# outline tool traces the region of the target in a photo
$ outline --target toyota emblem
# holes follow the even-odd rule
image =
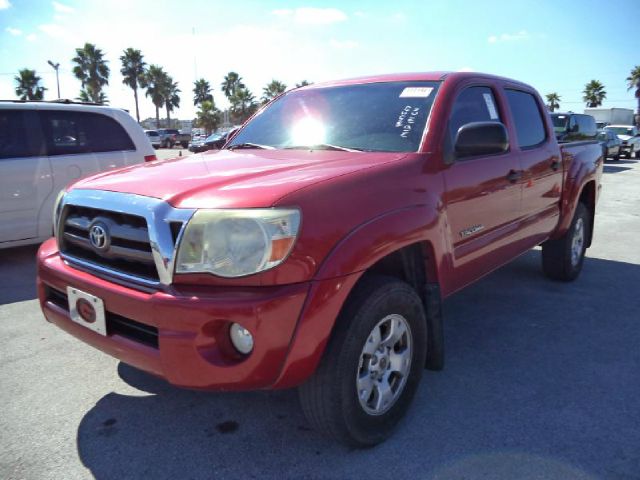
[[[89,232],[89,239],[92,246],[97,250],[102,251],[106,251],[109,247],[110,243],[110,239],[107,226],[103,223],[95,223],[90,227]]]

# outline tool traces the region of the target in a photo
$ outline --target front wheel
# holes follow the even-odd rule
[[[575,214],[569,229],[561,238],[547,241],[542,245],[542,264],[545,275],[554,280],[567,281],[571,281],[577,278],[581,271],[584,262],[584,258],[591,227],[589,211],[583,203],[578,203]]]
[[[350,446],[357,447],[369,447],[384,441],[403,417],[410,405],[419,383],[425,363],[427,339],[426,321],[422,302],[412,287],[394,278],[379,276],[369,276],[361,280],[347,302],[336,323],[333,334],[317,371],[299,390],[302,408],[309,422],[318,430]]]

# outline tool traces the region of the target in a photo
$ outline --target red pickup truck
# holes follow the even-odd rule
[[[47,320],[106,353],[179,386],[198,389],[239,390],[299,387],[301,405],[312,426],[350,445],[367,446],[384,441],[408,409],[424,368],[441,369],[445,360],[441,300],[532,248],[542,244],[542,270],[553,279],[570,282],[580,274],[586,249],[591,243],[603,161],[599,144],[587,140],[558,146],[550,118],[537,91],[521,82],[483,74],[438,72],[379,76],[318,84],[287,92],[260,111],[219,151],[130,167],[80,180],[61,194],[55,210],[55,237],[42,245],[38,255],[38,287],[41,306]]]

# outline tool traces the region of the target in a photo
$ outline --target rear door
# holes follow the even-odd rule
[[[34,238],[38,237],[38,221],[39,213],[53,189],[52,174],[48,159],[45,154],[39,122],[35,110],[0,109],[0,243]],[[52,229],[49,224],[49,234]]]
[[[468,279],[476,278],[510,259],[508,248],[517,229],[517,221],[520,215],[521,185],[519,178],[521,167],[517,156],[508,151],[500,154],[453,159],[444,172],[446,188],[445,199],[453,252],[453,266],[456,274],[454,289],[464,286]],[[504,107],[498,100],[495,87],[488,85],[473,85],[460,91],[451,108],[447,140],[452,150],[458,129],[466,123],[488,121],[504,121],[506,117]]]
[[[533,92],[520,89],[505,88],[505,96],[510,110],[516,137],[512,141],[512,147],[519,157],[523,171],[522,210],[523,218],[522,241],[534,246],[547,237],[556,226],[559,218],[563,175],[560,153],[551,131],[548,130],[541,101]]]

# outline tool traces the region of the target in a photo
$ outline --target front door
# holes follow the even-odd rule
[[[454,273],[451,290],[456,290],[508,260],[508,250],[516,230],[521,211],[521,168],[518,157],[510,151],[501,154],[454,159],[444,172],[445,188],[445,199],[450,239],[453,248],[452,265]],[[468,123],[482,121],[503,121],[504,109],[496,100],[493,90],[487,86],[471,86],[459,93],[454,103],[449,121],[449,135],[453,146],[458,128]]]

